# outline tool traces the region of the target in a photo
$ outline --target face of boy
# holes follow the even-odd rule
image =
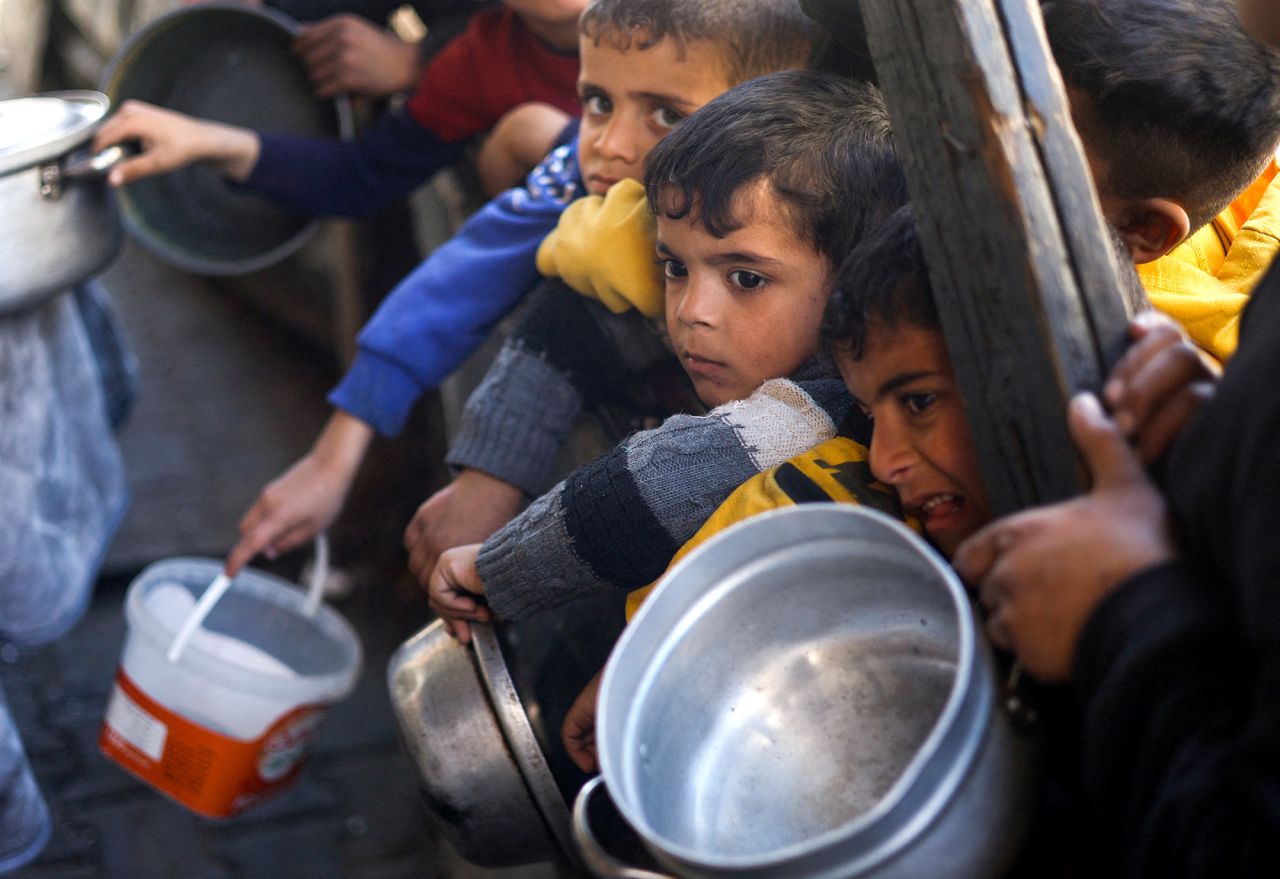
[[[874,477],[896,490],[905,510],[920,520],[929,539],[949,559],[961,542],[991,520],[991,512],[961,397],[941,333],[903,323],[892,330],[874,321],[868,328],[866,347],[860,359],[838,354],[836,360],[846,384],[858,404],[874,420],[869,462]]]
[[[579,140],[579,164],[589,193],[603,195],[613,184],[624,178],[642,179],[644,161],[649,151],[688,115],[730,87],[720,47],[703,40],[687,42],[682,52],[671,39],[664,39],[648,49],[619,50],[611,45],[607,33],[598,46],[588,37],[581,38],[579,90],[583,108]]]
[[[666,322],[673,347],[702,401],[710,407],[747,397],[766,380],[787,376],[816,351],[818,328],[829,290],[830,261],[795,234],[791,220],[784,215],[767,185],[758,185],[737,195],[733,214],[742,225],[722,239],[712,235],[692,216],[677,220],[658,216],[658,251],[664,267]]]

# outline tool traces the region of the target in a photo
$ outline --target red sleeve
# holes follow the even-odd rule
[[[544,101],[575,116],[580,113],[576,90],[578,57],[556,52],[536,38],[513,11],[502,5],[475,15],[465,32],[453,40],[431,61],[406,105],[411,117],[445,141],[464,140],[490,129],[508,110],[530,101]]]

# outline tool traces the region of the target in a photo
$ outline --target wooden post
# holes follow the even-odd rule
[[[1097,389],[1122,349],[1131,306],[1121,296],[1117,258],[1102,216],[1035,0],[860,0],[870,49],[894,126],[943,327],[959,385],[968,403],[969,417],[993,509],[998,514],[1076,494],[1086,486],[1066,427],[1065,409],[1070,396],[1079,389]]]

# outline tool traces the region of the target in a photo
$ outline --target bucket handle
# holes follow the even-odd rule
[[[588,809],[590,799],[598,790],[609,796],[602,775],[597,775],[584,785],[575,799],[573,811],[573,832],[580,851],[582,861],[593,874],[601,879],[675,879],[671,876],[627,865],[606,852],[595,836],[590,824]]]
[[[221,570],[206,588],[179,628],[166,653],[166,660],[172,664],[178,661],[196,631],[233,582],[233,578]],[[315,539],[315,560],[303,608],[306,618],[314,617],[323,598],[323,588],[329,571],[329,543],[326,535],[320,532]]]
[[[315,557],[303,610],[306,617],[310,618],[314,617],[322,601],[324,592],[324,586],[328,577],[330,561],[330,551],[329,542],[326,535],[322,532],[315,536],[314,547]]]

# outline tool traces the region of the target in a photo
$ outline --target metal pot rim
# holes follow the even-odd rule
[[[621,636],[606,667],[601,690],[597,727],[602,774],[619,811],[640,836],[666,859],[716,872],[741,871],[749,875],[785,875],[777,871],[825,862],[826,856],[842,842],[867,834],[866,847],[843,856],[844,865],[881,861],[911,842],[945,806],[967,774],[986,735],[986,725],[994,699],[992,683],[984,671],[990,664],[989,650],[978,636],[964,589],[951,567],[901,523],[868,508],[836,504],[793,506],[755,516],[711,538],[669,572],[660,585],[675,581],[704,554],[722,551],[727,543],[745,543],[761,556],[768,554],[768,537],[779,517],[809,517],[816,522],[842,516],[855,528],[878,530],[886,537],[924,551],[921,556],[949,589],[957,617],[959,638],[955,676],[950,693],[929,734],[894,785],[873,808],[846,823],[806,839],[766,853],[739,856],[719,855],[712,862],[702,853],[667,839],[652,828],[627,795],[627,786],[606,742],[620,734],[611,732],[607,706],[611,679],[630,652],[627,645],[644,636],[644,617],[659,606],[660,593],[656,590]],[[918,810],[914,819],[903,813],[913,808]]]
[[[94,131],[110,107],[109,98],[103,93],[90,90],[68,90],[42,93],[0,101],[0,110],[5,105],[14,106],[25,103],[62,103],[67,114],[64,124],[52,131],[41,132],[21,141],[13,150],[0,150],[0,176],[5,175],[52,161],[90,140]]]
[[[573,842],[571,814],[534,732],[516,689],[496,634],[491,625],[474,622],[471,626],[473,648],[482,679],[499,724],[521,774],[543,819],[562,851],[571,859],[577,856]]]

